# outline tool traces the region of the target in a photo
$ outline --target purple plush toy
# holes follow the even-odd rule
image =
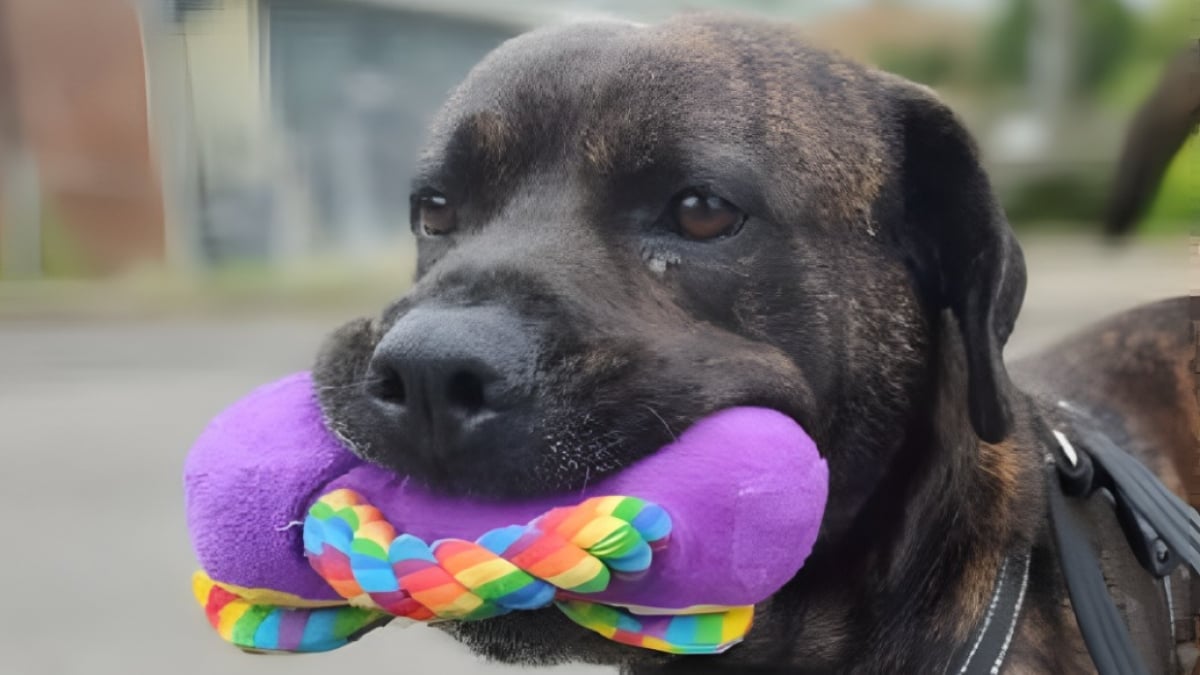
[[[398,475],[355,457],[325,428],[307,372],[259,388],[213,420],[193,448],[184,468],[188,528],[203,570],[194,579],[195,593],[221,636],[245,649],[269,651],[318,651],[337,647],[396,616],[425,620],[472,620],[554,604],[580,625],[623,643],[675,653],[716,653],[737,643],[749,628],[754,606],[781,588],[802,566],[817,536],[827,496],[828,470],[809,437],[788,416],[762,408],[732,408],[701,419],[672,443],[630,467],[573,493],[515,502],[484,502],[439,496]]]

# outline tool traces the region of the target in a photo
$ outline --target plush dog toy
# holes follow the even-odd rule
[[[188,454],[184,476],[188,528],[203,571],[194,575],[194,592],[220,636],[246,650],[303,652],[333,649],[398,616],[419,621],[484,619],[509,612],[555,606],[579,625],[622,643],[673,653],[718,653],[737,643],[749,629],[754,606],[778,590],[801,568],[816,539],[827,496],[828,471],[811,440],[788,416],[762,408],[731,408],[706,417],[681,434],[676,441],[622,471],[573,493],[520,501],[488,502],[446,497],[351,454],[324,426],[309,374],[300,373],[258,389],[214,419]]]

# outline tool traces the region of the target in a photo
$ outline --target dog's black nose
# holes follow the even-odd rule
[[[465,308],[417,308],[402,316],[381,339],[370,361],[367,391],[396,427],[398,445],[434,461],[449,460],[466,445],[476,445],[481,428],[521,409],[531,395],[535,358],[534,344],[518,317],[501,308],[488,306]]]

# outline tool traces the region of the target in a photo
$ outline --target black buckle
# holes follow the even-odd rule
[[[1103,465],[1093,462],[1091,453],[1076,449],[1065,435],[1054,429],[1052,433],[1057,441],[1053,455],[1064,494],[1072,497],[1087,498],[1100,489],[1114,508],[1120,526],[1132,551],[1142,567],[1158,578],[1168,576],[1182,561],[1143,514],[1139,512],[1127,494],[1116,482]]]

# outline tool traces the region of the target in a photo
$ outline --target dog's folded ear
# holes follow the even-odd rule
[[[902,154],[898,186],[905,219],[895,233],[923,295],[935,310],[949,309],[957,320],[968,362],[968,414],[977,435],[986,442],[998,442],[1008,435],[1012,420],[1008,397],[1010,384],[1003,360],[1002,350],[1013,328],[1024,296],[1026,279],[1023,255],[979,161],[974,141],[953,113],[928,89],[897,79],[892,87],[897,139]]]

